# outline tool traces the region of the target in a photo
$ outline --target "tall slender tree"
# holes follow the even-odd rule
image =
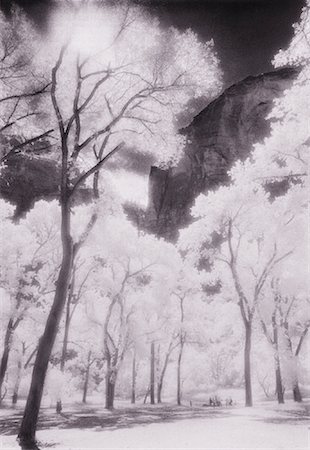
[[[60,191],[62,259],[56,287],[55,298],[46,322],[46,328],[40,341],[34,366],[31,385],[19,434],[21,446],[35,446],[35,434],[46,373],[49,360],[57,334],[57,330],[65,304],[75,258],[88,237],[98,217],[95,209],[79,238],[75,240],[72,225],[72,210],[78,191],[93,178],[92,193],[94,200],[99,198],[99,172],[113,156],[130,145],[142,151],[156,152],[160,160],[174,161],[182,146],[182,138],[177,136],[174,122],[175,116],[191,97],[214,94],[219,87],[219,75],[218,62],[214,54],[212,43],[201,44],[192,32],[180,33],[175,30],[162,31],[158,25],[137,8],[132,9],[125,5],[102,8],[90,3],[81,9],[65,9],[51,22],[50,35],[43,43],[42,52],[38,52],[37,65],[51,68],[50,102],[56,118],[56,128],[58,133],[61,169]],[[142,41],[136,39],[137,32],[149,37]],[[51,111],[49,104],[46,110]]]

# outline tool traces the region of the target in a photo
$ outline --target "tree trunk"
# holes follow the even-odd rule
[[[10,318],[6,329],[6,333],[5,335],[3,352],[0,365],[0,401],[1,403],[2,395],[2,389],[5,376],[7,369],[11,343],[13,331],[13,320],[14,319]]]
[[[166,371],[168,366],[169,360],[169,358],[173,349],[173,341],[170,342],[170,343],[167,351],[165,357],[161,373],[160,374],[158,383],[157,388],[157,402],[160,403],[162,402],[161,394],[162,394],[163,383]]]
[[[134,351],[134,353],[132,363],[132,380],[131,399],[131,404],[135,404],[136,398],[136,378],[137,374],[136,365],[136,355]]]
[[[106,408],[110,410],[112,410],[114,407],[115,388],[115,384],[114,382],[109,380],[108,383],[108,393],[106,403]]]
[[[155,403],[155,344],[153,341],[151,344],[151,349],[150,368],[150,401],[153,406]]]
[[[276,392],[279,405],[280,404],[284,404],[284,393],[282,381],[281,368],[280,364],[279,345],[278,332],[278,328],[276,320],[276,316],[274,314],[272,322],[273,328],[273,339],[275,354],[274,353],[275,364],[275,368],[276,388]]]
[[[17,374],[13,392],[12,399],[12,404],[15,405],[16,405],[18,398],[18,394],[21,380],[22,374],[23,365],[26,348],[24,341],[22,344],[22,351],[19,361],[18,359]]]
[[[295,402],[302,402],[302,397],[299,386],[298,380],[295,380],[295,383],[293,387],[293,397]]]
[[[88,387],[89,380],[89,376],[91,361],[91,351],[89,351],[88,355],[86,371],[84,384],[83,391],[83,403],[86,403]]]
[[[148,388],[146,392],[144,397],[143,404],[146,404],[147,398],[148,397],[150,393],[150,389]]]
[[[59,414],[62,412],[62,403],[61,399],[58,399],[56,403],[56,413]]]
[[[106,383],[106,401],[105,408],[109,410],[112,410],[114,407],[115,386],[115,381],[113,380],[113,376],[107,376]]]
[[[181,387],[181,366],[183,351],[184,344],[183,339],[181,339],[179,352],[177,364],[177,405],[181,405],[182,396]]]
[[[64,372],[67,354],[68,342],[69,335],[70,319],[70,309],[71,295],[68,295],[67,303],[66,308],[66,315],[65,322],[64,337],[63,341],[61,358],[60,363],[60,368],[62,375]],[[62,401],[61,397],[59,397],[56,404],[56,413],[60,414],[62,410]],[[60,394],[61,396],[61,391]]]
[[[180,323],[179,340],[180,338],[179,345],[180,343],[179,349],[179,353],[177,363],[177,405],[180,406],[181,404],[182,397],[181,372],[181,365],[183,353],[183,350],[185,342],[185,333],[183,329],[184,319],[184,300],[185,296],[179,298],[180,302]]]
[[[278,356],[276,356],[275,359],[275,368],[276,386],[276,390],[278,402],[280,404],[284,404],[284,394],[282,380],[281,370],[280,365],[280,361]]]
[[[106,384],[105,403],[105,408],[111,411],[114,407],[115,386],[117,374],[115,367],[112,366],[112,363],[110,355],[108,355],[107,360]]]
[[[17,376],[16,381],[14,387],[12,398],[12,404],[15,405],[17,404],[19,388],[21,380],[22,368],[22,362],[20,359],[18,362],[17,372]]]
[[[17,404],[18,398],[18,388],[17,391],[14,387],[14,391],[12,397],[12,405],[16,406],[15,405]]]
[[[28,358],[24,365],[24,369],[27,369],[35,355],[37,351],[37,347],[38,348],[37,346],[31,353]],[[40,337],[39,341],[41,339]]]
[[[68,344],[69,333],[70,321],[70,296],[68,296],[67,306],[66,311],[66,316],[64,333],[64,337],[63,342],[61,359],[60,364],[60,369],[62,373],[64,370],[66,361]]]
[[[291,361],[293,374],[293,384],[292,388],[294,401],[298,402],[302,402],[302,396],[300,391],[298,377],[296,363],[296,357],[294,354],[293,350],[293,346],[289,333],[289,326],[287,322],[285,322],[284,325],[285,334],[287,341],[290,354]]]
[[[157,385],[157,403],[162,403],[161,392],[162,394],[162,389],[163,385],[162,380],[160,380]]]
[[[39,412],[48,365],[56,337],[60,320],[66,300],[69,285],[72,273],[73,253],[73,245],[70,233],[70,206],[68,202],[62,199],[61,210],[62,208],[62,220],[61,229],[63,256],[57,282],[55,295],[53,304],[49,313],[44,332],[39,342],[38,349],[34,365],[30,389],[18,437],[22,448],[36,448],[35,437]]]
[[[253,406],[252,396],[251,373],[251,345],[252,329],[252,325],[249,320],[245,325],[245,337],[244,360],[244,368],[245,390],[245,406],[249,407]]]

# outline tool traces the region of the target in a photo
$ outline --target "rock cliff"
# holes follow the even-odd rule
[[[145,227],[149,230],[172,241],[176,238],[178,229],[187,225],[190,221],[190,209],[194,202],[195,197],[200,193],[215,188],[221,184],[229,182],[227,172],[237,159],[245,159],[249,154],[254,143],[258,142],[265,138],[270,131],[270,125],[266,118],[272,107],[274,99],[282,94],[291,84],[296,74],[296,69],[287,68],[253,77],[249,77],[225,90],[222,95],[212,102],[202,111],[197,115],[189,126],[182,130],[188,141],[186,148],[185,155],[177,167],[169,170],[163,170],[156,167],[151,168],[149,180],[149,205],[145,215]]]
[[[181,131],[188,139],[185,155],[177,167],[169,170],[163,170],[156,167],[151,168],[149,180],[149,206],[145,212],[133,211],[132,207],[127,209],[133,220],[139,218],[139,225],[170,240],[176,239],[178,229],[187,225],[190,220],[190,209],[196,196],[200,193],[218,186],[228,181],[227,172],[236,160],[246,158],[249,154],[253,144],[269,134],[269,124],[266,117],[271,110],[274,98],[280,96],[289,86],[296,75],[296,70],[287,68],[277,71],[248,78],[229,88],[195,117],[191,124]],[[2,170],[0,180],[0,195],[18,206],[15,214],[17,218],[30,208],[33,202],[41,198],[57,198],[59,193],[60,167],[50,159],[38,158],[27,152],[12,157],[7,162],[6,168]],[[87,201],[90,194],[87,189],[82,189],[78,201]]]
[[[18,154],[8,159],[6,166],[1,172],[0,183],[0,189],[1,197],[16,205],[15,216],[17,218],[21,216],[31,208],[36,200],[43,199],[51,199],[57,197],[59,190],[59,167],[53,161],[41,159],[35,159],[23,154]]]

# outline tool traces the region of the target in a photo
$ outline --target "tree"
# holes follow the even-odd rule
[[[162,392],[164,380],[165,376],[171,356],[173,352],[177,347],[179,344],[178,335],[174,331],[170,337],[170,340],[165,352],[161,367],[158,368],[159,374],[158,373],[157,392],[157,403],[161,403],[162,401]],[[160,362],[158,360],[158,366]]]
[[[27,377],[35,355],[37,350],[37,342],[43,330],[43,326],[42,315],[44,318],[44,306],[47,306],[45,301],[43,306],[34,305],[30,308],[22,321],[15,331],[12,342],[12,350],[15,354],[14,358],[12,353],[12,355],[10,367],[8,367],[8,380],[11,380],[12,394],[12,404],[16,405],[18,401],[20,388],[24,381]]]
[[[294,239],[295,247],[294,255],[283,263],[281,271],[277,271],[276,275],[271,284],[271,289],[266,289],[263,301],[260,306],[260,315],[263,322],[262,324],[264,332],[273,348],[274,352],[278,398],[279,398],[278,390],[281,384],[280,359],[280,355],[286,378],[286,383],[291,384],[295,402],[302,400],[298,379],[298,355],[300,354],[310,326],[309,315],[308,290],[308,278],[307,269],[299,263],[307,258],[307,251],[304,247],[303,242],[303,237],[304,233],[300,233],[300,241]],[[308,226],[305,222],[304,226]],[[299,231],[302,230],[300,226]]]
[[[154,405],[155,403],[155,343],[156,342],[152,341],[150,347],[150,401],[151,405]]]
[[[253,319],[266,282],[271,276],[276,267],[293,253],[293,249],[290,245],[290,239],[296,236],[296,229],[292,224],[299,226],[299,216],[295,217],[288,208],[289,201],[281,199],[276,200],[271,204],[267,194],[255,183],[245,185],[243,180],[236,178],[234,183],[230,186],[221,188],[216,192],[198,197],[193,213],[198,220],[181,234],[181,244],[184,250],[188,250],[196,264],[213,267],[210,277],[211,282],[235,290],[245,333],[244,360],[244,371],[246,406],[252,406],[251,359],[251,346]]]
[[[60,369],[61,373],[64,373],[68,353],[69,333],[72,320],[82,296],[83,296],[86,284],[91,272],[95,269],[95,264],[91,264],[90,267],[83,267],[87,261],[81,261],[77,258],[72,270],[72,276],[68,293],[66,304],[64,331],[60,361]],[[94,361],[91,357],[91,351],[87,358],[86,376],[83,399],[86,398],[89,374],[90,367]],[[59,413],[62,411],[62,403],[61,398],[58,398],[56,406],[56,412]],[[83,400],[84,404],[87,400]]]
[[[62,373],[62,396],[56,399],[68,400],[64,394],[69,394],[71,399],[71,393],[81,390],[82,394],[82,402],[87,403],[89,395],[99,389],[104,379],[103,369],[105,360],[102,350],[102,343],[100,337],[98,340],[98,333],[101,337],[102,327],[97,324],[88,316],[87,295],[86,286],[83,300],[73,317],[70,327],[70,333],[71,337],[68,342],[66,362],[66,371]],[[70,390],[67,389],[68,377],[70,377]],[[62,348],[60,348],[60,359],[62,352]]]
[[[88,390],[90,373],[90,369],[92,365],[96,360],[96,358],[92,358],[92,352],[90,349],[87,356],[87,361],[85,373],[85,379],[83,387],[83,397],[82,399],[83,403],[87,403],[86,402]]]
[[[200,283],[199,273],[194,270],[185,260],[180,265],[177,273],[175,285],[170,293],[177,301],[177,306],[178,324],[177,328],[178,344],[177,371],[177,403],[180,407],[182,396],[182,378],[181,374],[183,353],[185,344],[189,340],[188,331],[188,327],[186,323],[188,319],[188,312],[185,304],[190,298],[191,303],[190,306],[191,310],[195,310],[194,302],[197,301],[196,295],[200,293],[201,288]]]
[[[67,296],[74,260],[78,252],[86,240],[97,218],[96,210],[91,214],[88,223],[78,239],[74,241],[72,231],[72,209],[77,193],[84,184],[93,178],[93,195],[96,200],[99,196],[99,172],[116,153],[126,146],[133,145],[139,150],[153,152],[155,148],[160,160],[171,161],[181,149],[182,139],[175,132],[174,118],[190,98],[196,95],[215,93],[219,86],[218,62],[214,54],[212,43],[200,44],[193,32],[180,33],[173,29],[164,32],[142,12],[138,8],[131,9],[123,5],[100,9],[93,5],[88,5],[75,11],[60,8],[56,13],[56,19],[51,22],[51,35],[42,44],[42,49],[35,62],[42,68],[44,58],[45,66],[51,69],[51,103],[55,114],[60,146],[61,175],[60,190],[61,218],[62,260],[56,287],[55,297],[37,353],[30,390],[19,434],[20,443],[25,446],[34,445],[39,410],[48,363]],[[142,41],[136,38],[138,32],[149,38]]]
[[[183,328],[184,320],[184,302],[185,296],[178,296],[179,300],[180,312],[180,321],[179,342],[179,351],[177,363],[177,404],[181,406],[181,365],[184,347],[186,338],[186,334]]]
[[[93,251],[97,253],[95,259],[98,263],[95,273],[91,276],[90,281],[93,286],[91,295],[88,291],[89,301],[89,311],[92,311],[92,320],[102,327],[103,341],[103,350],[106,366],[106,408],[111,410],[114,406],[114,396],[117,377],[125,356],[130,347],[134,346],[138,339],[136,330],[141,330],[143,325],[139,311],[143,310],[143,303],[149,306],[148,298],[152,287],[160,282],[161,277],[168,268],[176,253],[172,245],[140,232],[122,216],[118,217],[112,215],[103,219],[98,219],[92,235],[89,240],[88,251]],[[119,242],[119,236],[126,236],[126,241]]]
[[[280,311],[280,305],[281,297],[275,285],[276,281],[272,279],[271,284],[272,288],[270,294],[273,300],[268,299],[271,306],[270,317],[268,317],[268,323],[260,313],[260,319],[263,331],[268,341],[273,348],[274,356],[275,369],[276,391],[278,401],[279,405],[284,403],[284,390],[283,386],[281,370],[280,351],[280,339],[279,334],[281,330],[279,317]],[[271,325],[271,333],[269,330],[269,325]]]
[[[270,203],[278,196],[275,208],[282,202],[286,209],[287,224],[294,220],[299,233],[291,234],[291,242],[297,247],[305,245],[305,237],[307,232],[301,222],[306,220],[306,210],[308,203],[308,176],[309,134],[308,120],[309,114],[309,67],[310,57],[309,34],[310,30],[309,11],[310,5],[308,0],[302,14],[299,23],[294,25],[294,36],[288,48],[279,52],[274,59],[274,66],[296,65],[300,70],[291,88],[286,91],[283,96],[275,100],[273,109],[268,118],[272,120],[271,125],[271,134],[262,142],[255,145],[250,157],[246,161],[236,163],[230,172],[231,180],[233,184],[241,185],[241,179],[244,191],[258,189],[270,194]],[[303,271],[303,265],[308,258],[304,254],[299,258],[293,259],[296,263],[295,267],[291,266],[295,275],[297,266],[299,271]],[[233,263],[238,249],[238,243],[236,248],[231,248],[231,263]],[[282,270],[278,275],[281,282],[286,271],[281,264]],[[281,322],[279,316],[280,310],[277,305],[277,321]],[[296,281],[292,279],[292,286],[298,289]],[[287,294],[283,292],[280,298],[287,298]],[[296,296],[296,292],[292,292],[292,297]],[[266,216],[266,223],[271,224]],[[273,342],[278,338],[274,336],[272,340]],[[237,272],[233,278],[237,280]],[[269,234],[274,232],[272,227]],[[260,290],[262,294],[264,286]],[[258,223],[261,218],[257,217]],[[296,248],[293,254],[296,255]]]
[[[15,9],[9,21],[0,12],[0,140],[1,145],[0,162],[2,163],[23,150],[31,149],[34,143],[38,143],[51,134],[52,129],[41,131],[38,125],[43,113],[40,107],[42,98],[48,94],[50,83],[41,72],[33,72],[32,60],[35,53],[35,44],[38,39],[38,35],[25,16],[20,10]]]
[[[136,352],[134,348],[133,352],[132,361],[132,376],[131,395],[131,404],[135,404],[136,400],[136,383],[137,373],[137,369]]]
[[[2,234],[3,244],[1,250],[1,272],[0,283],[4,293],[3,295],[5,304],[3,309],[4,313],[2,318],[6,320],[2,355],[0,365],[0,394],[6,373],[11,347],[14,335],[17,329],[29,314],[41,306],[39,299],[43,294],[42,290],[46,287],[46,269],[44,259],[42,256],[47,250],[47,239],[43,240],[35,233],[33,229],[28,228],[29,223],[26,218],[17,225],[12,222],[12,217],[4,217],[13,210],[9,205],[2,201],[1,204],[2,226]],[[17,233],[15,238],[11,239],[14,234]]]
[[[288,351],[291,373],[293,396],[295,402],[302,402],[302,396],[300,390],[298,379],[297,360],[310,327],[310,321],[308,312],[309,306],[302,298],[298,300],[297,296],[288,296],[284,297],[280,292],[278,295],[278,305],[280,318],[280,322],[286,341],[286,347]],[[291,316],[295,313],[297,321],[290,325]],[[293,335],[297,341],[295,349],[293,343]]]
[[[238,305],[231,298],[231,294],[222,289],[217,293],[207,294],[205,285],[200,308],[198,311],[201,322],[199,333],[200,340],[196,346],[199,353],[205,354],[206,361],[204,364],[204,382],[206,386],[205,390],[215,391],[220,388],[235,387],[242,387],[242,381],[242,343],[243,335],[242,330],[237,326],[239,319]]]
[[[244,163],[240,162],[234,167],[238,173],[243,169],[244,181],[256,181],[263,185],[272,184],[284,188],[293,187],[297,184],[307,187],[309,144],[310,146],[308,121],[310,104],[309,100],[310,84],[309,80],[310,58],[310,4],[308,0],[302,12],[299,22],[293,25],[294,35],[287,49],[281,49],[274,57],[273,64],[276,68],[290,66],[294,66],[299,70],[291,87],[285,91],[283,95],[274,101],[274,106],[268,117],[271,122],[271,134],[262,142],[255,145],[250,157]],[[302,198],[306,202],[307,194]],[[234,169],[231,176],[234,177]]]

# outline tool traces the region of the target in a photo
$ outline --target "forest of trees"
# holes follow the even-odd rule
[[[121,155],[134,148],[136,153],[151,155],[158,165],[170,168],[180,159],[186,143],[184,136],[177,133],[177,117],[193,98],[213,98],[221,90],[221,69],[212,41],[202,44],[191,30],[180,32],[172,28],[164,29],[141,9],[123,4],[101,7],[89,4],[78,7],[77,3],[57,8],[45,37],[40,34],[18,9],[8,18],[0,15],[0,134],[2,167],[14,156],[53,161],[59,169],[59,199],[38,201],[23,217],[14,217],[15,206],[0,199],[1,229],[0,290],[1,312],[0,403],[17,405],[21,398],[28,398],[18,438],[25,448],[33,448],[41,402],[49,400],[60,414],[72,400],[86,403],[96,398],[108,409],[114,408],[115,397],[132,403],[191,402],[197,394],[215,392],[219,389],[245,389],[245,406],[252,406],[256,398],[274,399],[282,404],[288,395],[301,402],[309,371],[306,358],[307,335],[310,324],[307,253],[308,191],[307,167],[309,146],[310,78],[310,2],[304,10],[290,46],[275,56],[274,66],[297,65],[300,71],[291,88],[276,101],[269,119],[272,123],[270,136],[255,146],[247,161],[236,163],[230,171],[230,184],[200,195],[192,209],[193,222],[180,232],[178,242],[171,243],[138,229],[127,217],[109,163],[122,166]]]

